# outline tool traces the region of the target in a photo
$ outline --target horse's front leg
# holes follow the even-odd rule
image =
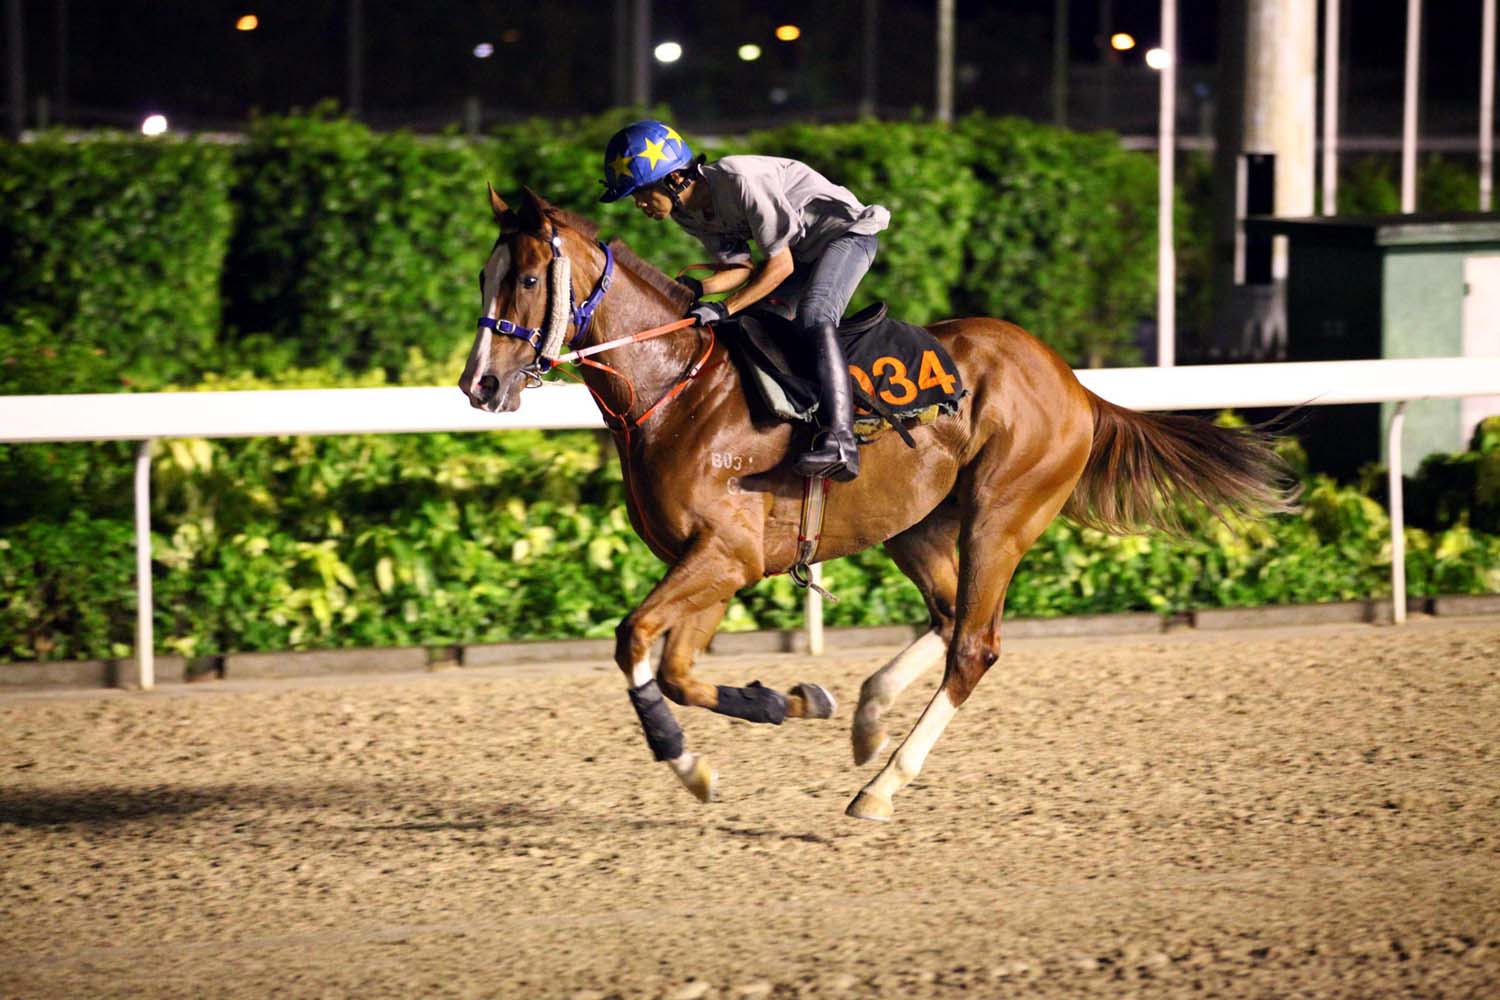
[[[655,759],[665,763],[701,802],[711,801],[718,776],[701,756],[686,749],[683,733],[666,702],[663,688],[680,704],[699,704],[712,708],[717,706],[716,689],[687,677],[693,654],[707,644],[732,594],[746,583],[747,563],[714,544],[699,539],[657,584],[644,601],[620,622],[616,634],[616,663],[626,676],[631,701],[641,723],[649,747]],[[650,649],[657,638],[671,627],[663,662],[686,663],[680,670],[664,670],[663,685],[658,684],[650,665]]]
[[[786,718],[830,718],[836,706],[830,694],[817,685],[799,684],[786,694],[755,684],[742,688],[708,684],[691,676],[692,659],[707,645],[733,593],[759,576],[758,564],[734,557],[719,546],[699,543],[670,570],[642,603],[617,628],[616,662],[627,677],[630,696],[655,759],[666,762],[687,788],[704,803],[711,800],[717,775],[702,757],[685,749],[685,739],[664,698],[746,720],[778,724]],[[669,629],[658,682],[651,668],[649,651],[656,638]]]
[[[727,600],[702,612],[695,618],[675,624],[667,634],[657,675],[660,686],[666,697],[678,704],[699,707],[746,721],[778,725],[788,718],[830,718],[836,709],[836,701],[825,688],[808,682],[797,683],[785,695],[756,681],[745,687],[709,684],[693,676],[692,668],[696,658],[708,645],[728,606]]]

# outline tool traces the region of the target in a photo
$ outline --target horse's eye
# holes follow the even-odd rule
[[[535,287],[538,282],[538,277],[534,275],[528,275],[522,277],[520,282],[523,288],[529,289]]]

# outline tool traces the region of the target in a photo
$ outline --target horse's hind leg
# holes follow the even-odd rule
[[[954,639],[950,645],[943,682],[903,743],[881,771],[850,803],[845,813],[857,818],[885,821],[892,815],[892,796],[916,777],[935,743],[999,653],[1001,616],[1006,588],[1022,556],[1061,509],[1081,473],[1088,451],[1087,437],[1074,441],[1075,447],[1067,448],[1068,437],[1059,432],[1053,442],[1040,443],[1028,451],[1029,462],[1009,461],[999,442],[992,443],[970,469],[964,491],[968,517],[960,531],[959,591]]]
[[[907,687],[929,669],[942,661],[953,634],[957,579],[956,547],[958,524],[955,509],[946,503],[913,527],[886,542],[885,548],[895,563],[918,586],[930,613],[931,629],[902,650],[899,654],[864,681],[850,734],[855,764],[863,765],[878,756],[890,739],[883,717]]]

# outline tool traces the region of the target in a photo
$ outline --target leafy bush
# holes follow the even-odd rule
[[[892,226],[880,236],[881,250],[852,307],[880,298],[889,302],[894,314],[913,322],[928,322],[950,316],[967,308],[953,299],[965,266],[966,244],[975,237],[971,226],[988,199],[970,169],[967,138],[963,134],[931,123],[867,121],[855,124],[822,126],[796,125],[750,135],[745,141],[746,151],[802,160],[865,202],[882,204],[892,212]]]
[[[157,635],[161,649],[194,656],[229,651],[463,643],[546,637],[609,636],[624,611],[643,599],[663,570],[629,526],[614,448],[600,431],[166,441],[155,458],[153,512]],[[1196,539],[1110,536],[1060,521],[1051,525],[1025,558],[1007,597],[1007,615],[1031,616],[1328,601],[1388,593],[1390,547],[1385,509],[1358,490],[1313,476],[1300,515],[1257,522],[1210,523]],[[119,655],[134,638],[133,547],[128,494],[129,451],[116,448],[114,477],[87,476],[88,459],[105,469],[108,445],[73,445],[68,475],[76,495],[8,526],[0,543],[0,660]],[[1500,592],[1500,535],[1474,529],[1474,514],[1455,508],[1451,524],[1408,527],[1408,580],[1413,594]],[[827,564],[826,582],[842,600],[826,609],[829,625],[915,624],[926,617],[919,593],[877,549]],[[740,593],[726,617],[724,628],[793,627],[802,621],[802,594],[782,575]],[[1498,454],[1499,425],[1483,430],[1487,458]],[[51,449],[27,446],[10,449],[10,458]]]
[[[354,371],[374,366],[398,371],[412,347],[434,357],[448,354],[456,332],[471,329],[476,300],[473,277],[482,262],[475,259],[494,237],[480,180],[483,174],[475,149],[463,140],[428,140],[403,133],[377,134],[359,124],[320,112],[307,116],[256,120],[234,158],[238,177],[233,196],[241,215],[226,265],[227,322],[241,334],[267,333],[297,346],[295,360],[302,365],[334,361]]]
[[[120,387],[122,379],[152,387],[191,374],[216,343],[220,319],[220,282],[232,216],[229,193],[231,170],[229,148],[206,142],[106,134],[77,142],[56,133],[25,144],[0,143],[0,324],[39,323],[55,335],[57,348],[96,351],[99,361],[85,357],[86,388],[98,392]],[[63,391],[77,382],[55,389],[34,387],[32,391]]]
[[[965,241],[969,254],[959,275],[965,312],[1010,318],[1050,344],[1071,362],[1095,366],[1134,358],[1132,339],[1135,324],[1154,310],[1155,256],[1140,249],[1153,246],[1156,223],[1156,166],[1148,156],[1123,150],[1113,134],[1079,134],[1015,119],[967,118],[958,130],[972,145],[972,169],[985,195]]]

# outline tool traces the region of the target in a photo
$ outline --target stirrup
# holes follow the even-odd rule
[[[810,449],[797,457],[793,468],[801,475],[843,482],[852,480],[858,476],[860,466],[858,446],[849,434],[848,446],[839,441],[835,432],[826,431],[819,435],[822,440],[822,446]]]

